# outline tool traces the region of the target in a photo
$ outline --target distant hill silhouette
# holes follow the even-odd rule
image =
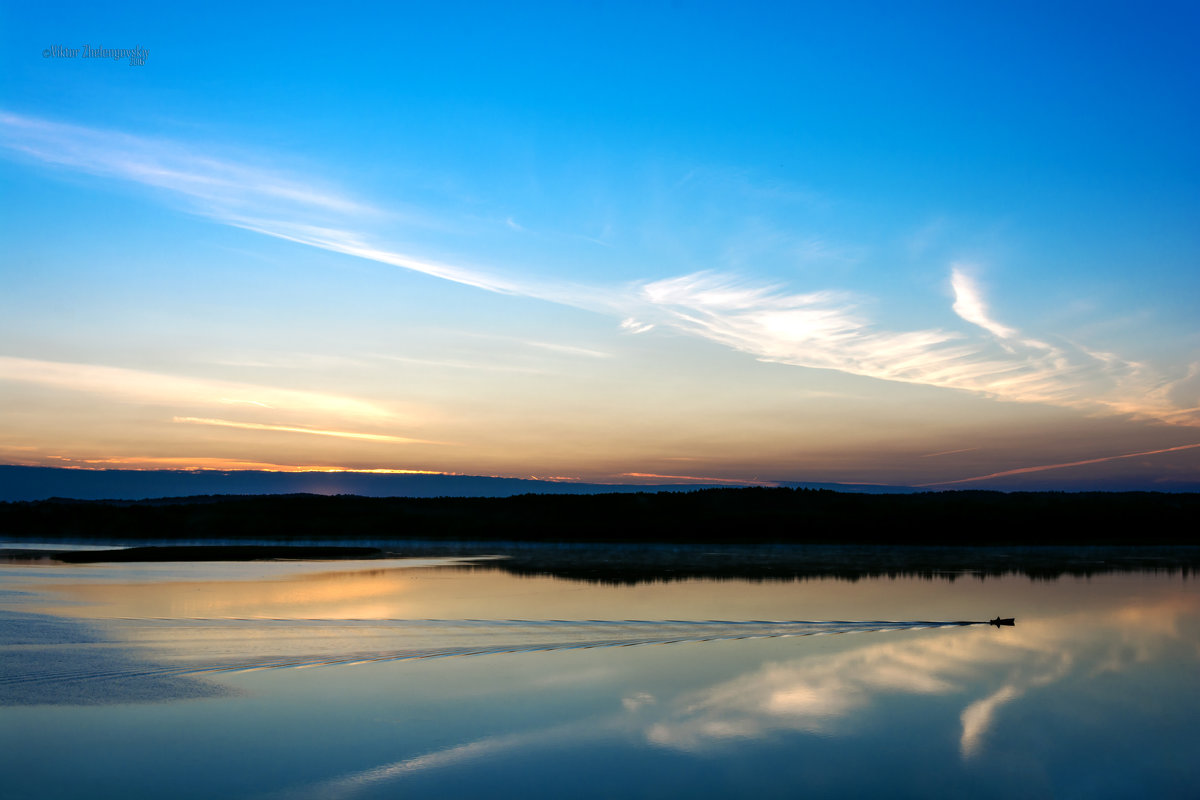
[[[340,472],[311,472],[291,473],[262,471],[170,470],[90,470],[0,465],[0,501],[40,500],[55,497],[89,500],[112,499],[133,500],[206,495],[347,494],[368,497],[505,497],[529,493],[550,494],[583,494],[650,491],[683,491],[716,487],[721,484],[664,484],[648,485],[596,484],[479,476],[395,474]],[[822,483],[789,483],[785,485],[867,492],[912,491],[903,487]]]

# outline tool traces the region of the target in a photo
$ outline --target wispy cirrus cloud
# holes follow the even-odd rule
[[[231,215],[222,219],[226,224],[292,242],[385,264],[497,293],[541,296],[532,285],[526,286],[479,270],[431,261],[369,244],[360,232],[275,219],[253,218]]]
[[[330,187],[322,187],[310,179],[299,180],[270,169],[207,155],[179,142],[81,126],[64,124],[0,111],[0,144],[38,160],[102,177],[110,177],[159,188],[192,200],[196,211],[224,212],[259,207],[353,215],[380,213],[370,206],[352,199]]]
[[[232,458],[200,456],[136,456],[93,458],[84,458],[41,453],[37,459],[27,459],[23,466],[52,466],[73,469],[93,470],[108,469],[133,470],[138,471],[168,469],[225,471],[248,470],[271,472],[302,473],[308,472],[327,473],[445,475],[452,473],[430,470],[391,468],[376,468],[364,469],[333,465],[287,464]],[[10,451],[23,450],[37,450],[37,448],[13,448],[0,446],[0,453],[9,458]]]
[[[234,428],[238,429],[292,433],[397,444],[447,445],[449,443],[383,434],[360,432],[320,429],[303,426],[269,424],[210,418],[182,417],[174,417],[173,422],[187,424]]]
[[[598,359],[605,359],[613,357],[611,353],[572,345],[535,341],[525,341],[524,344],[533,348],[574,356],[581,356]]]
[[[338,253],[360,257],[492,291],[511,293],[517,290],[499,278],[461,267],[442,264],[371,244],[364,232],[346,226],[389,216],[382,210],[310,178],[297,178],[279,170],[249,164],[237,159],[204,153],[187,144],[165,139],[59,123],[0,111],[0,146],[46,163],[104,178],[111,178],[163,190],[173,199],[184,201],[188,211],[228,225]]]
[[[45,163],[159,189],[186,200],[188,209],[218,222],[287,241],[389,265],[492,292],[542,299],[615,316],[626,333],[641,334],[664,328],[703,338],[767,361],[970,392],[1008,401],[1044,403],[1106,414],[1125,414],[1183,425],[1200,425],[1200,408],[1180,406],[1178,388],[1187,377],[1172,380],[1143,364],[1067,342],[1053,344],[1027,335],[997,320],[967,265],[953,264],[950,271],[954,313],[974,328],[965,331],[933,326],[912,330],[886,330],[867,317],[848,293],[826,290],[795,292],[782,285],[751,282],[729,274],[704,271],[611,288],[501,274],[474,266],[440,262],[381,242],[362,228],[364,221],[388,217],[387,213],[320,182],[201,153],[188,144],[0,113],[0,146]]]
[[[115,400],[146,405],[182,407],[217,407],[239,404],[277,411],[378,423],[405,421],[409,416],[368,401],[346,396],[154,372],[102,365],[50,361],[0,356],[0,379],[104,396]]]
[[[952,267],[951,282],[955,297],[952,309],[962,318],[1003,339],[1011,338],[1016,334],[1015,330],[997,322],[990,317],[981,292],[974,281],[960,264]]]
[[[993,320],[976,285],[957,269],[951,275],[959,315],[991,334],[988,338],[940,328],[899,331],[881,329],[860,313],[850,294],[828,291],[793,293],[780,286],[756,284],[716,272],[701,272],[643,284],[640,288],[640,317],[720,343],[767,361],[831,370],[880,379],[963,390],[1009,401],[1045,403],[1100,413],[1122,413],[1180,424],[1200,425],[1198,410],[1179,408],[1169,398],[1172,384],[1144,365],[1065,343],[1059,346],[1020,336],[1018,331]]]

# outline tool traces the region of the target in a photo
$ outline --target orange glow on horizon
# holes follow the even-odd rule
[[[330,465],[290,465],[233,459],[202,457],[146,457],[91,459],[70,459],[51,455],[52,460],[63,462],[52,465],[59,468],[81,470],[123,469],[133,471],[143,471],[169,469],[191,472],[198,471],[249,471],[282,472],[294,473],[303,472],[378,474],[405,474],[456,475],[460,473],[429,470],[393,468],[358,468]]]
[[[769,481],[738,479],[728,479],[694,476],[670,475],[647,473],[622,473],[617,477],[652,478],[679,480],[712,483],[725,483],[739,485],[749,485],[773,487],[778,485],[777,482]]]

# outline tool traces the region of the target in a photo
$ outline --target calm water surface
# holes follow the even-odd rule
[[[427,797],[497,795],[612,797],[767,796],[1196,797],[1200,789],[1200,594],[1195,579],[1168,573],[1118,573],[1038,582],[1025,577],[935,579],[688,580],[619,586],[507,574],[490,563],[416,559],[379,561],[55,565],[50,562],[0,565],[0,758],[4,797]],[[1013,628],[952,624],[999,616],[1017,617]]]

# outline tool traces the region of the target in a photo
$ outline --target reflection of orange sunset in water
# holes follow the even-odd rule
[[[988,619],[999,614],[1027,619],[1045,607],[1070,608],[1077,604],[1118,604],[1143,585],[1138,575],[1111,574],[1090,578],[1086,599],[1074,590],[1080,580],[1036,581],[1014,576],[982,580],[965,574],[952,581],[915,578],[844,580],[822,579],[751,582],[736,593],[713,591],[721,583],[702,579],[646,583],[620,587],[539,576],[516,576],[482,564],[479,568],[456,568],[434,558],[336,563],[261,562],[237,579],[227,579],[229,567],[222,564],[191,564],[182,578],[164,581],[66,583],[56,590],[89,605],[72,608],[72,614],[94,617],[264,617],[302,619],[493,618],[549,619],[636,618],[717,619]],[[108,581],[120,581],[121,567],[108,571],[68,574],[109,575]]]
[[[262,580],[212,580],[118,584],[78,584],[61,589],[72,597],[92,605],[81,610],[82,615],[100,617],[240,617],[358,619],[397,618],[411,616],[415,577],[429,567],[345,570],[345,563],[334,566],[335,571],[312,574],[278,574],[287,566],[274,563],[263,569],[268,573]]]

